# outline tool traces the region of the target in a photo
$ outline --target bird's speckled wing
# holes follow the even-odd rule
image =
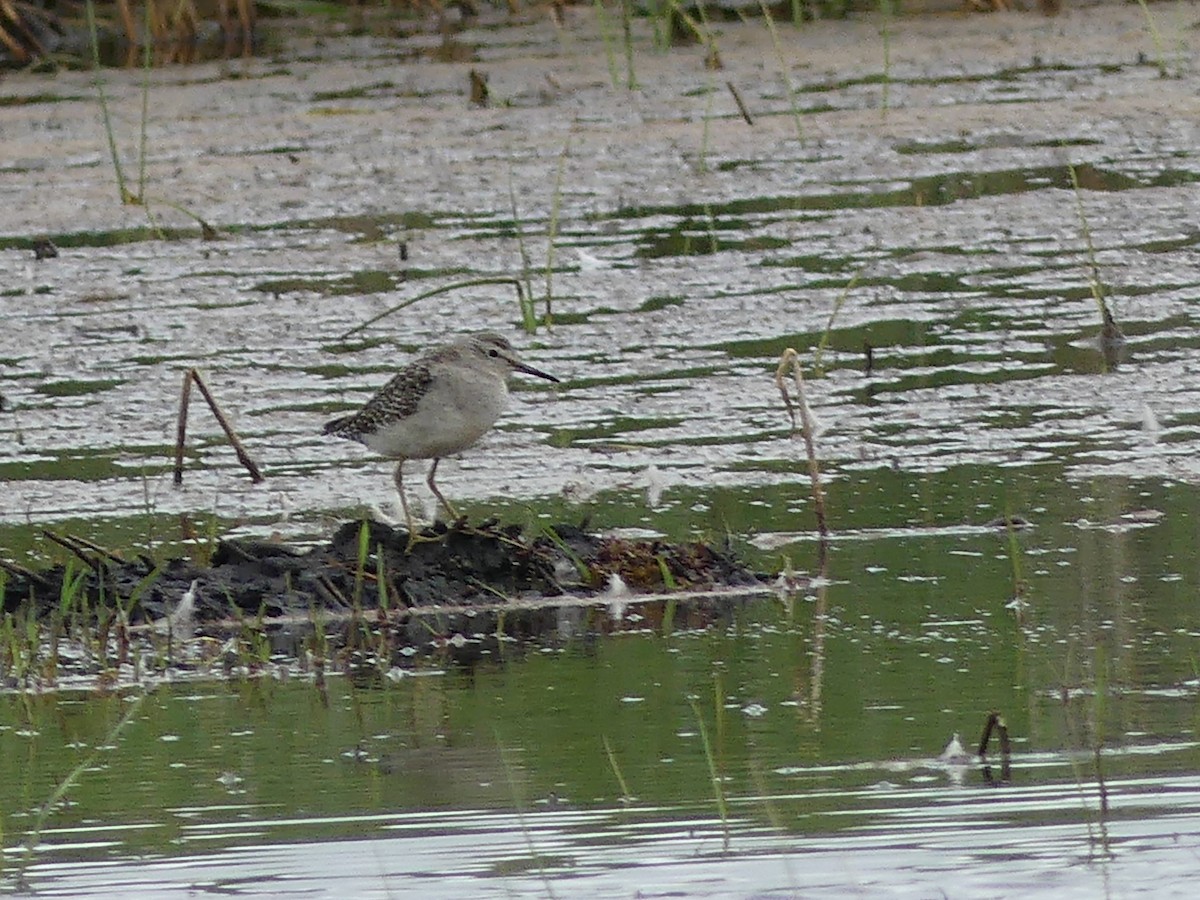
[[[399,372],[358,412],[332,420],[324,425],[324,433],[361,442],[363,436],[373,434],[383,425],[406,418],[414,414],[432,379],[430,367],[425,359],[418,359]]]

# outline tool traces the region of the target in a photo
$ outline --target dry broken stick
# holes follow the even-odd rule
[[[238,459],[247,470],[254,484],[262,482],[264,477],[256,464],[246,451],[239,438],[222,412],[197,369],[192,368],[185,371],[180,401],[175,452],[174,484],[182,484],[184,449],[191,389],[193,383],[198,388],[235,451]]]
[[[828,535],[823,493],[813,437],[815,428],[804,393],[804,381],[798,353],[792,348],[787,348],[782,355],[775,375],[775,379],[791,421],[794,435],[797,429],[797,409],[799,414],[799,429],[805,444],[818,530],[823,537]],[[786,376],[790,369],[796,388],[797,398],[795,404],[787,391]]]
[[[727,88],[733,97],[740,113],[748,125],[753,126],[755,122],[746,106],[740,93],[732,81],[726,81]]]
[[[99,574],[101,570],[110,562],[118,564],[124,564],[125,560],[119,555],[95,543],[71,534],[60,535],[48,529],[43,529],[43,535],[51,541],[68,550]]]
[[[992,778],[990,765],[987,764],[987,752],[991,737],[993,733],[997,734],[1000,747],[1001,766],[1000,783],[1005,784],[1011,783],[1011,745],[1007,726],[1003,718],[998,711],[992,711],[988,716],[978,748],[978,756],[984,763],[984,776],[990,783],[997,783]]]
[[[35,583],[45,589],[49,589],[51,585],[49,581],[41,575],[16,563],[0,557],[0,570],[17,577],[22,578],[30,582]]]
[[[998,711],[992,711],[987,718],[978,749],[978,755],[985,758],[993,731],[998,735],[1001,755],[1003,759],[1011,758],[1011,747],[1007,725]]]
[[[64,536],[74,544],[80,547],[85,548],[113,562],[120,564],[125,564],[124,558],[119,554],[109,550],[87,539],[72,534],[68,534]]]

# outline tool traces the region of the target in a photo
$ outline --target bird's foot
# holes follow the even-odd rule
[[[405,552],[411,554],[416,545],[423,543],[437,543],[444,540],[448,532],[444,530],[438,530],[434,528],[427,528],[421,531],[414,529],[410,530],[408,541],[406,545]]]
[[[447,530],[451,532],[473,532],[478,529],[468,524],[468,517],[465,515],[456,515],[451,520],[446,523]]]
[[[490,516],[473,525],[466,524],[465,517],[455,524],[455,530],[465,534],[489,538],[518,549],[527,550],[528,546],[522,538],[522,528],[518,525],[503,525],[498,517]]]

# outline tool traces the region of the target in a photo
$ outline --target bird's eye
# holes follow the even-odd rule
[[[500,355],[498,349],[492,348],[487,351],[488,356],[492,358],[496,358]]]

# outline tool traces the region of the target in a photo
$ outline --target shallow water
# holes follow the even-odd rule
[[[255,896],[367,896],[550,896],[681,892],[685,896],[840,896],[847,892],[993,896],[997,879],[1014,895],[1183,894],[1196,876],[1200,749],[1195,730],[1198,575],[1186,528],[1197,494],[1175,487],[1169,494],[1140,496],[1166,513],[1153,524],[1099,518],[1123,498],[1095,494],[1092,520],[1066,521],[1058,505],[1041,511],[1050,523],[1016,533],[932,522],[917,489],[906,528],[846,530],[831,546],[825,581],[692,617],[679,610],[668,625],[663,605],[627,606],[619,626],[564,612],[559,630],[534,641],[494,641],[489,631],[451,633],[434,649],[315,683],[280,654],[259,675],[196,683],[185,671],[144,681],[147,693],[54,692],[0,697],[0,756],[21,767],[0,789],[7,839],[6,882],[53,895],[112,896],[126,889],[180,896],[196,889],[233,890]],[[971,755],[990,710],[1002,712],[1014,742],[1007,768],[993,736],[987,758],[938,758],[955,732]],[[923,478],[922,491],[973,508],[980,498],[944,472]],[[80,763],[85,769],[37,830],[38,810]],[[1013,603],[1014,565],[1026,584],[1020,605]],[[789,549],[800,560],[813,545],[802,541]],[[881,495],[859,484],[864,506]]]
[[[1143,619],[1094,648],[1080,632],[1105,625],[1034,612],[1024,630],[1001,607],[979,609],[976,581],[875,573],[840,581],[791,607],[764,599],[702,629],[662,635],[653,627],[599,640],[581,634],[539,647],[515,646],[465,667],[429,659],[388,680],[334,678],[323,691],[306,680],[162,685],[141,700],[70,693],[4,698],[3,759],[25,761],[25,777],[2,788],[8,835],[20,839],[63,774],[95,751],[68,802],[52,811],[30,857],[11,851],[6,871],[40,893],[109,896],[127,887],[149,893],[225,889],[254,896],[290,895],[360,896],[626,895],[671,890],[690,896],[831,896],[847,890],[990,895],[998,877],[1013,894],[1039,895],[1047,886],[1078,896],[1149,889],[1157,878],[1194,878],[1200,744],[1194,737],[1195,678]],[[1010,771],[1004,770],[993,740],[988,766],[972,759],[938,759],[953,730],[972,748],[988,708],[1002,709],[1015,739]],[[135,702],[130,723],[115,737],[110,729]],[[1101,816],[1101,781],[1109,812]]]
[[[320,435],[321,422],[361,401],[424,343],[464,330],[504,330],[564,385],[521,384],[498,432],[438,470],[443,490],[468,513],[531,522],[590,516],[597,527],[723,537],[765,571],[818,569],[807,470],[772,377],[785,347],[802,351],[834,537],[823,582],[671,627],[661,605],[632,610],[618,627],[566,616],[557,632],[535,646],[459,635],[477,654],[417,654],[318,688],[282,658],[289,680],[159,684],[117,737],[108,732],[133,700],[70,692],[6,696],[0,723],[6,882],[74,896],[226,889],[255,894],[371,895],[793,896],[898,893],[968,896],[1170,892],[1196,876],[1197,449],[1195,162],[1195,65],[1186,7],[1155,10],[1170,50],[1162,79],[1139,11],[1104,5],[1047,22],[1025,15],[901,18],[894,26],[885,113],[878,22],[821,22],[783,31],[801,131],[762,23],[721,24],[722,72],[704,71],[699,48],[657,52],[639,30],[638,92],[613,89],[599,29],[587,10],[563,33],[547,22],[465,32],[497,105],[468,109],[465,64],[401,63],[425,37],[334,40],[297,57],[154,71],[147,173],[156,221],[179,231],[157,240],[142,208],[118,206],[88,74],[6,75],[0,93],[39,101],[0,107],[3,287],[0,291],[0,549],[25,565],[55,556],[41,527],[77,533],[108,547],[169,553],[231,530],[308,540],[366,506],[392,504],[388,464]],[[535,294],[550,280],[555,325],[523,340],[509,289],[475,288],[422,301],[347,341],[342,333],[412,294],[468,277],[518,274],[527,255]],[[183,486],[171,486],[170,459],[182,373],[197,365],[268,477],[253,487],[196,396]],[[1010,785],[992,786],[981,767],[936,761],[955,731],[970,746],[990,710],[1003,712],[1015,741]],[[135,172],[141,73],[106,74],[127,171]],[[1090,279],[1093,259],[1127,341],[1118,359],[1104,359]],[[25,860],[36,810],[93,748],[107,745],[45,822]],[[162,199],[188,206],[223,232],[212,242]],[[50,234],[61,256],[35,262],[29,241]],[[735,83],[756,118],[745,125],[723,82]],[[1012,534],[985,523],[1016,514],[1035,526]],[[727,806],[717,809],[710,754]],[[1098,813],[1101,779],[1112,813]]]

